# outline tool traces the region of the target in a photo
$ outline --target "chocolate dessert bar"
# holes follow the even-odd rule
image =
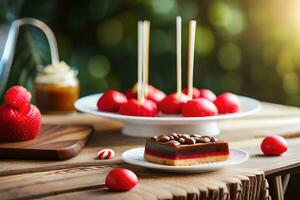
[[[144,157],[147,161],[160,164],[167,165],[173,165],[177,166],[184,165],[192,165],[227,160],[229,157],[229,148],[228,143],[209,136],[191,135],[173,133],[169,135],[165,135],[155,136],[147,139],[145,147]]]

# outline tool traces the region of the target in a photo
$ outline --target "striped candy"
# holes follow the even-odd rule
[[[99,151],[98,154],[98,159],[100,160],[104,159],[108,159],[112,158],[115,154],[115,152],[111,149],[103,149]]]

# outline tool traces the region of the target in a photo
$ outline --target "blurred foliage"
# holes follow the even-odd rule
[[[86,0],[79,1],[63,0],[1,0],[0,5],[0,22],[7,25],[14,19],[24,17],[34,17],[45,21],[53,30],[57,36],[61,59],[79,70],[79,78],[81,82],[81,95],[85,95],[104,91],[110,88],[125,90],[132,86],[136,80],[137,52],[137,20],[142,19],[151,19],[150,70],[150,83],[166,92],[174,91],[176,83],[175,76],[175,18],[178,14],[183,17],[183,66],[186,67],[188,19],[197,19],[197,29],[194,82],[197,87],[207,87],[218,93],[224,91],[230,91],[244,95],[252,96],[261,100],[300,106],[299,74],[300,64],[300,57],[298,53],[300,49],[300,2],[295,0],[279,1],[255,1],[215,0],[211,1],[181,0]],[[46,41],[39,31],[25,28],[20,34],[9,84],[22,83],[31,89],[36,65],[41,64],[46,65],[51,61]]]

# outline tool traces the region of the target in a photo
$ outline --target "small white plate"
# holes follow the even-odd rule
[[[143,167],[152,169],[159,170],[175,172],[191,173],[192,172],[205,172],[217,170],[224,167],[236,165],[246,161],[249,157],[248,153],[239,149],[234,148],[230,148],[230,157],[228,160],[224,161],[208,163],[196,165],[186,166],[178,166],[162,165],[154,163],[149,162],[144,159],[144,147],[139,147],[141,148],[135,148],[128,150],[122,154],[122,158],[125,162],[129,164]]]
[[[114,120],[117,120],[124,123],[124,127],[121,131],[126,135],[137,137],[149,137],[166,133],[179,132],[177,133],[193,134],[206,135],[211,136],[218,135],[220,131],[217,125],[217,122],[230,119],[238,118],[250,115],[255,113],[259,111],[261,107],[260,102],[254,99],[247,97],[242,96],[238,96],[240,103],[240,111],[236,113],[228,114],[222,114],[214,116],[204,117],[183,117],[180,115],[161,115],[161,114],[157,117],[149,117],[131,116],[121,115],[117,113],[103,112],[98,111],[96,104],[99,98],[102,94],[97,94],[83,97],[76,101],[75,108],[80,111]]]

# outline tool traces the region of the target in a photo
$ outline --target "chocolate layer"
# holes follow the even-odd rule
[[[223,155],[221,154],[229,154],[229,150],[228,143],[223,141],[218,141],[216,138],[212,137],[195,135],[177,134],[175,136],[174,132],[173,134],[167,135],[155,136],[151,138],[146,141],[145,152],[147,153],[159,155],[163,156],[164,155],[171,158],[182,157],[194,157],[201,156],[200,154],[208,155],[211,153]]]

